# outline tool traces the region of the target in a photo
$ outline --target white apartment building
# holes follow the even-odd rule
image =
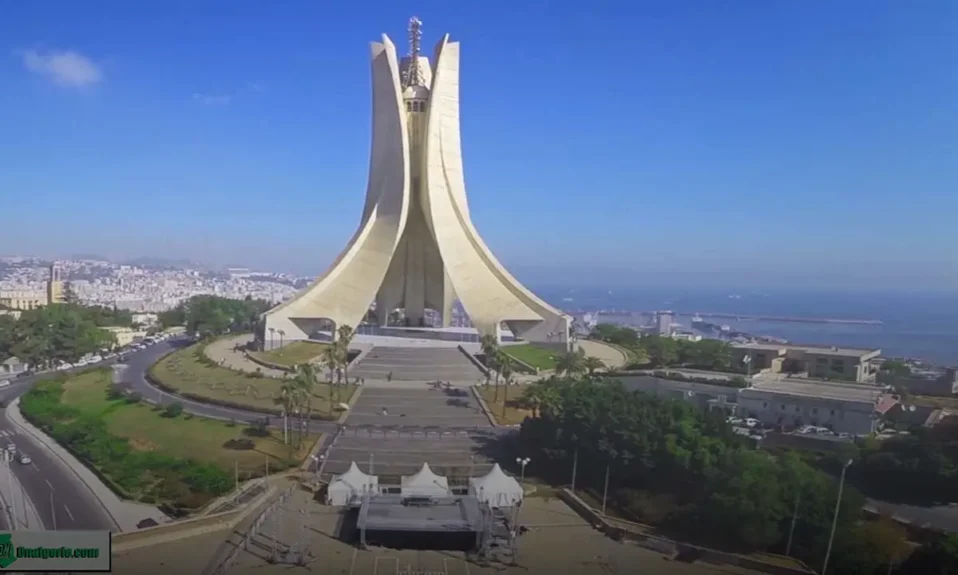
[[[827,382],[804,379],[776,379],[778,380],[756,381],[752,387],[740,390],[738,395],[739,415],[757,419],[766,425],[792,427],[807,425],[826,427],[837,433],[847,433],[855,435],[866,435],[875,431],[882,410],[887,402],[882,402],[883,394],[882,390],[873,386]]]

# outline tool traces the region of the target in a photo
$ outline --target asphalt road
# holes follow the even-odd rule
[[[26,495],[30,499],[46,529],[71,530],[112,530],[116,527],[96,498],[83,482],[53,454],[31,437],[22,433],[7,419],[5,409],[1,409],[0,417],[0,444],[14,443],[20,451],[30,456],[32,463],[25,466],[16,461],[10,463],[10,467]],[[5,405],[28,390],[37,377],[18,379],[15,384],[4,389],[0,396]],[[22,503],[18,501],[18,516],[23,517]]]
[[[149,401],[163,405],[178,402],[183,405],[184,411],[201,417],[216,418],[244,423],[262,421],[265,415],[261,413],[207,404],[170,394],[151,385],[146,378],[147,369],[162,357],[178,348],[190,345],[191,342],[168,341],[159,343],[133,354],[128,354],[123,364],[128,366],[123,375],[124,382],[130,384],[133,389]],[[309,430],[319,433],[334,433],[338,427],[338,423],[325,421],[311,421]],[[271,415],[271,423],[275,427],[279,427],[279,417]]]

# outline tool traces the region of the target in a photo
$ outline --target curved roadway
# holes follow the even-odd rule
[[[16,461],[10,463],[9,468],[17,479],[24,494],[32,503],[45,529],[72,530],[116,530],[116,526],[96,497],[90,490],[58,457],[28,435],[19,432],[19,428],[10,422],[4,409],[0,409],[0,431],[3,436],[3,443],[15,443],[17,448],[30,456],[32,463],[25,466]],[[24,393],[39,379],[50,374],[42,374],[12,381],[10,386],[3,389],[0,398],[5,406]],[[24,514],[22,499],[16,499],[17,515],[22,518]],[[30,529],[37,529],[35,525],[29,525]],[[113,362],[102,362],[106,365]]]
[[[26,495],[33,504],[46,529],[71,530],[114,530],[116,526],[90,489],[55,455],[28,435],[20,433],[18,428],[7,419],[5,409],[0,408],[0,444],[12,442],[31,457],[32,463],[26,466],[13,461],[10,467]],[[250,423],[262,420],[265,415],[257,412],[208,404],[170,394],[151,385],[146,378],[148,368],[165,355],[192,342],[169,341],[158,343],[139,351],[124,354],[127,367],[123,377],[137,392],[150,401],[165,404],[180,402],[186,412],[203,417]],[[0,390],[0,400],[5,406],[25,393],[37,381],[52,374],[46,373],[12,380],[9,386]],[[340,425],[336,422],[324,421],[311,421],[309,430],[319,433],[335,433]],[[109,366],[118,362],[115,358],[82,368]],[[0,528],[5,528],[6,519],[0,513]],[[279,417],[272,417],[273,427],[278,427]],[[0,470],[0,481],[5,481],[5,470]],[[18,516],[23,517],[23,510],[18,507]]]

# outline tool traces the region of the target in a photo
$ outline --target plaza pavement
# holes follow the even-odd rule
[[[756,572],[730,566],[670,561],[657,552],[628,543],[615,542],[594,529],[561,501],[528,498],[521,511],[520,522],[530,528],[519,540],[518,566],[495,563],[485,567],[470,562],[463,552],[445,551],[403,550],[381,548],[360,549],[342,539],[340,529],[343,517],[338,509],[318,504],[305,492],[296,492],[276,518],[263,523],[264,527],[249,550],[241,552],[229,573],[268,575],[295,572],[310,572],[340,575],[395,575],[416,573],[434,575],[517,575],[558,574],[595,575],[617,573],[639,573],[673,575],[703,575],[720,573],[748,575]],[[274,537],[282,542],[307,544],[311,554],[308,565],[304,567],[268,563],[267,559]]]
[[[350,426],[385,426],[463,428],[490,427],[490,423],[473,395],[467,387],[453,387],[449,389],[434,389],[426,383],[393,386],[385,382],[368,383],[363,388],[362,394],[353,407],[346,422]]]
[[[586,356],[591,356],[599,358],[609,368],[617,369],[625,366],[629,360],[623,352],[613,347],[602,342],[591,340],[579,340],[579,344]]]
[[[338,474],[345,472],[354,460],[363,471],[390,478],[416,473],[425,462],[436,472],[453,478],[486,473],[491,468],[496,442],[489,421],[468,388],[434,389],[424,384],[409,384],[390,387],[391,383],[366,384],[345,421],[345,429],[337,436],[325,455],[323,473]]]
[[[278,378],[285,378],[286,372],[259,365],[247,358],[241,349],[233,349],[238,347],[242,348],[253,341],[253,337],[250,333],[233,337],[219,339],[206,346],[205,351],[207,357],[226,368],[238,371],[252,373],[261,372],[265,377]]]

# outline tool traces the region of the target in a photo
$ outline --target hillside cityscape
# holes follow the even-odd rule
[[[954,135],[954,27],[940,6],[787,4],[752,2],[739,5],[602,3],[581,7],[435,3],[430,12],[449,21],[452,34],[397,19],[395,5],[299,4],[117,3],[101,14],[66,2],[54,9],[13,2],[0,20],[5,106],[0,106],[0,189],[10,189],[0,259],[0,571],[78,573],[502,575],[656,573],[683,575],[957,575],[958,563],[958,268],[954,264]],[[331,262],[317,277],[276,272],[308,269],[321,259]]]

